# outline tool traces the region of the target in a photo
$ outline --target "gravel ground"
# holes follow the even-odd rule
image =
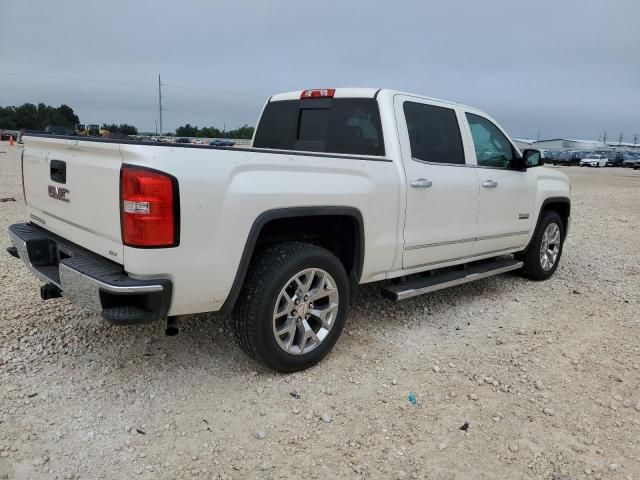
[[[18,261],[1,252],[0,355],[0,479],[114,478],[159,479],[183,478],[226,479],[330,478],[527,479],[640,479],[640,172],[631,170],[567,168],[573,182],[573,226],[559,270],[550,281],[537,283],[506,275],[395,304],[378,297],[376,286],[366,286],[348,319],[347,328],[332,354],[315,369],[284,376],[264,370],[242,354],[219,315],[199,315],[188,319],[178,337],[163,337],[160,324],[118,329],[62,300],[40,301],[37,282]],[[0,142],[0,197],[15,197],[17,202],[0,202],[0,239],[8,246],[6,227],[24,217],[19,181],[18,148]]]

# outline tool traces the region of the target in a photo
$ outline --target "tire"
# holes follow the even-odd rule
[[[516,256],[524,262],[521,273],[526,277],[533,280],[540,281],[545,280],[551,277],[557,269],[562,253],[564,241],[565,230],[563,222],[559,214],[554,211],[548,210],[542,212],[540,221],[527,250]],[[557,252],[553,264],[544,266],[543,263],[541,251],[545,233],[552,223],[556,225],[559,233],[558,246]],[[547,261],[549,260],[549,256],[547,256]]]
[[[243,351],[257,361],[276,371],[286,373],[302,370],[318,363],[328,354],[341,334],[346,318],[349,302],[349,283],[346,271],[336,256],[326,249],[310,244],[299,242],[284,242],[268,248],[261,252],[253,259],[232,316],[232,323],[236,338]],[[308,279],[308,301],[304,301],[304,286]],[[282,307],[282,313],[276,314],[278,307]],[[327,320],[322,323],[319,313]],[[286,332],[278,335],[275,330]],[[315,306],[312,298],[317,298]]]

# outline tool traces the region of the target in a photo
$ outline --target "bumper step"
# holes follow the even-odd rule
[[[128,325],[148,322],[154,320],[154,315],[151,313],[141,308],[132,306],[120,306],[118,307],[104,308],[101,313],[102,318],[116,325]]]
[[[130,277],[121,265],[117,264],[32,224],[16,224],[9,227],[9,235],[14,246],[7,249],[9,253],[21,259],[27,268],[45,284],[41,289],[41,297],[45,300],[64,296],[73,302],[91,311],[101,314],[104,319],[116,324],[133,324],[165,319],[170,307],[172,291],[172,282],[167,278],[139,279]]]
[[[523,262],[512,258],[501,258],[473,265],[463,270],[453,271],[446,271],[442,273],[431,276],[427,276],[414,279],[395,285],[390,286],[382,289],[382,295],[386,298],[396,301],[403,300],[442,289],[486,278],[495,275],[522,268]]]

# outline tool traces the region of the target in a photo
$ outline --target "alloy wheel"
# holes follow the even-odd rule
[[[338,313],[339,299],[338,289],[335,281],[329,273],[321,269],[315,268],[310,268],[302,271],[290,278],[278,295],[273,312],[273,332],[278,345],[289,354],[298,355],[307,354],[319,346],[327,337],[334,324]]]
[[[550,223],[546,228],[543,235],[540,247],[540,264],[543,270],[548,271],[552,269],[556,263],[560,249],[561,235],[559,226],[555,223]]]

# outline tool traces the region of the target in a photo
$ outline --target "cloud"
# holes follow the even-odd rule
[[[265,99],[273,93],[295,89],[331,86],[368,86],[393,88],[467,103],[487,111],[515,136],[560,136],[597,138],[602,131],[636,133],[640,108],[640,42],[636,36],[640,3],[634,0],[513,1],[509,0],[455,1],[397,1],[392,4],[361,1],[233,1],[131,2],[120,0],[89,7],[86,1],[1,3],[0,105],[42,101],[52,104],[69,103],[86,123],[127,122],[152,131],[157,114],[157,74],[161,72],[164,85],[164,125],[171,129],[185,123],[234,127],[245,123],[254,124]]]

